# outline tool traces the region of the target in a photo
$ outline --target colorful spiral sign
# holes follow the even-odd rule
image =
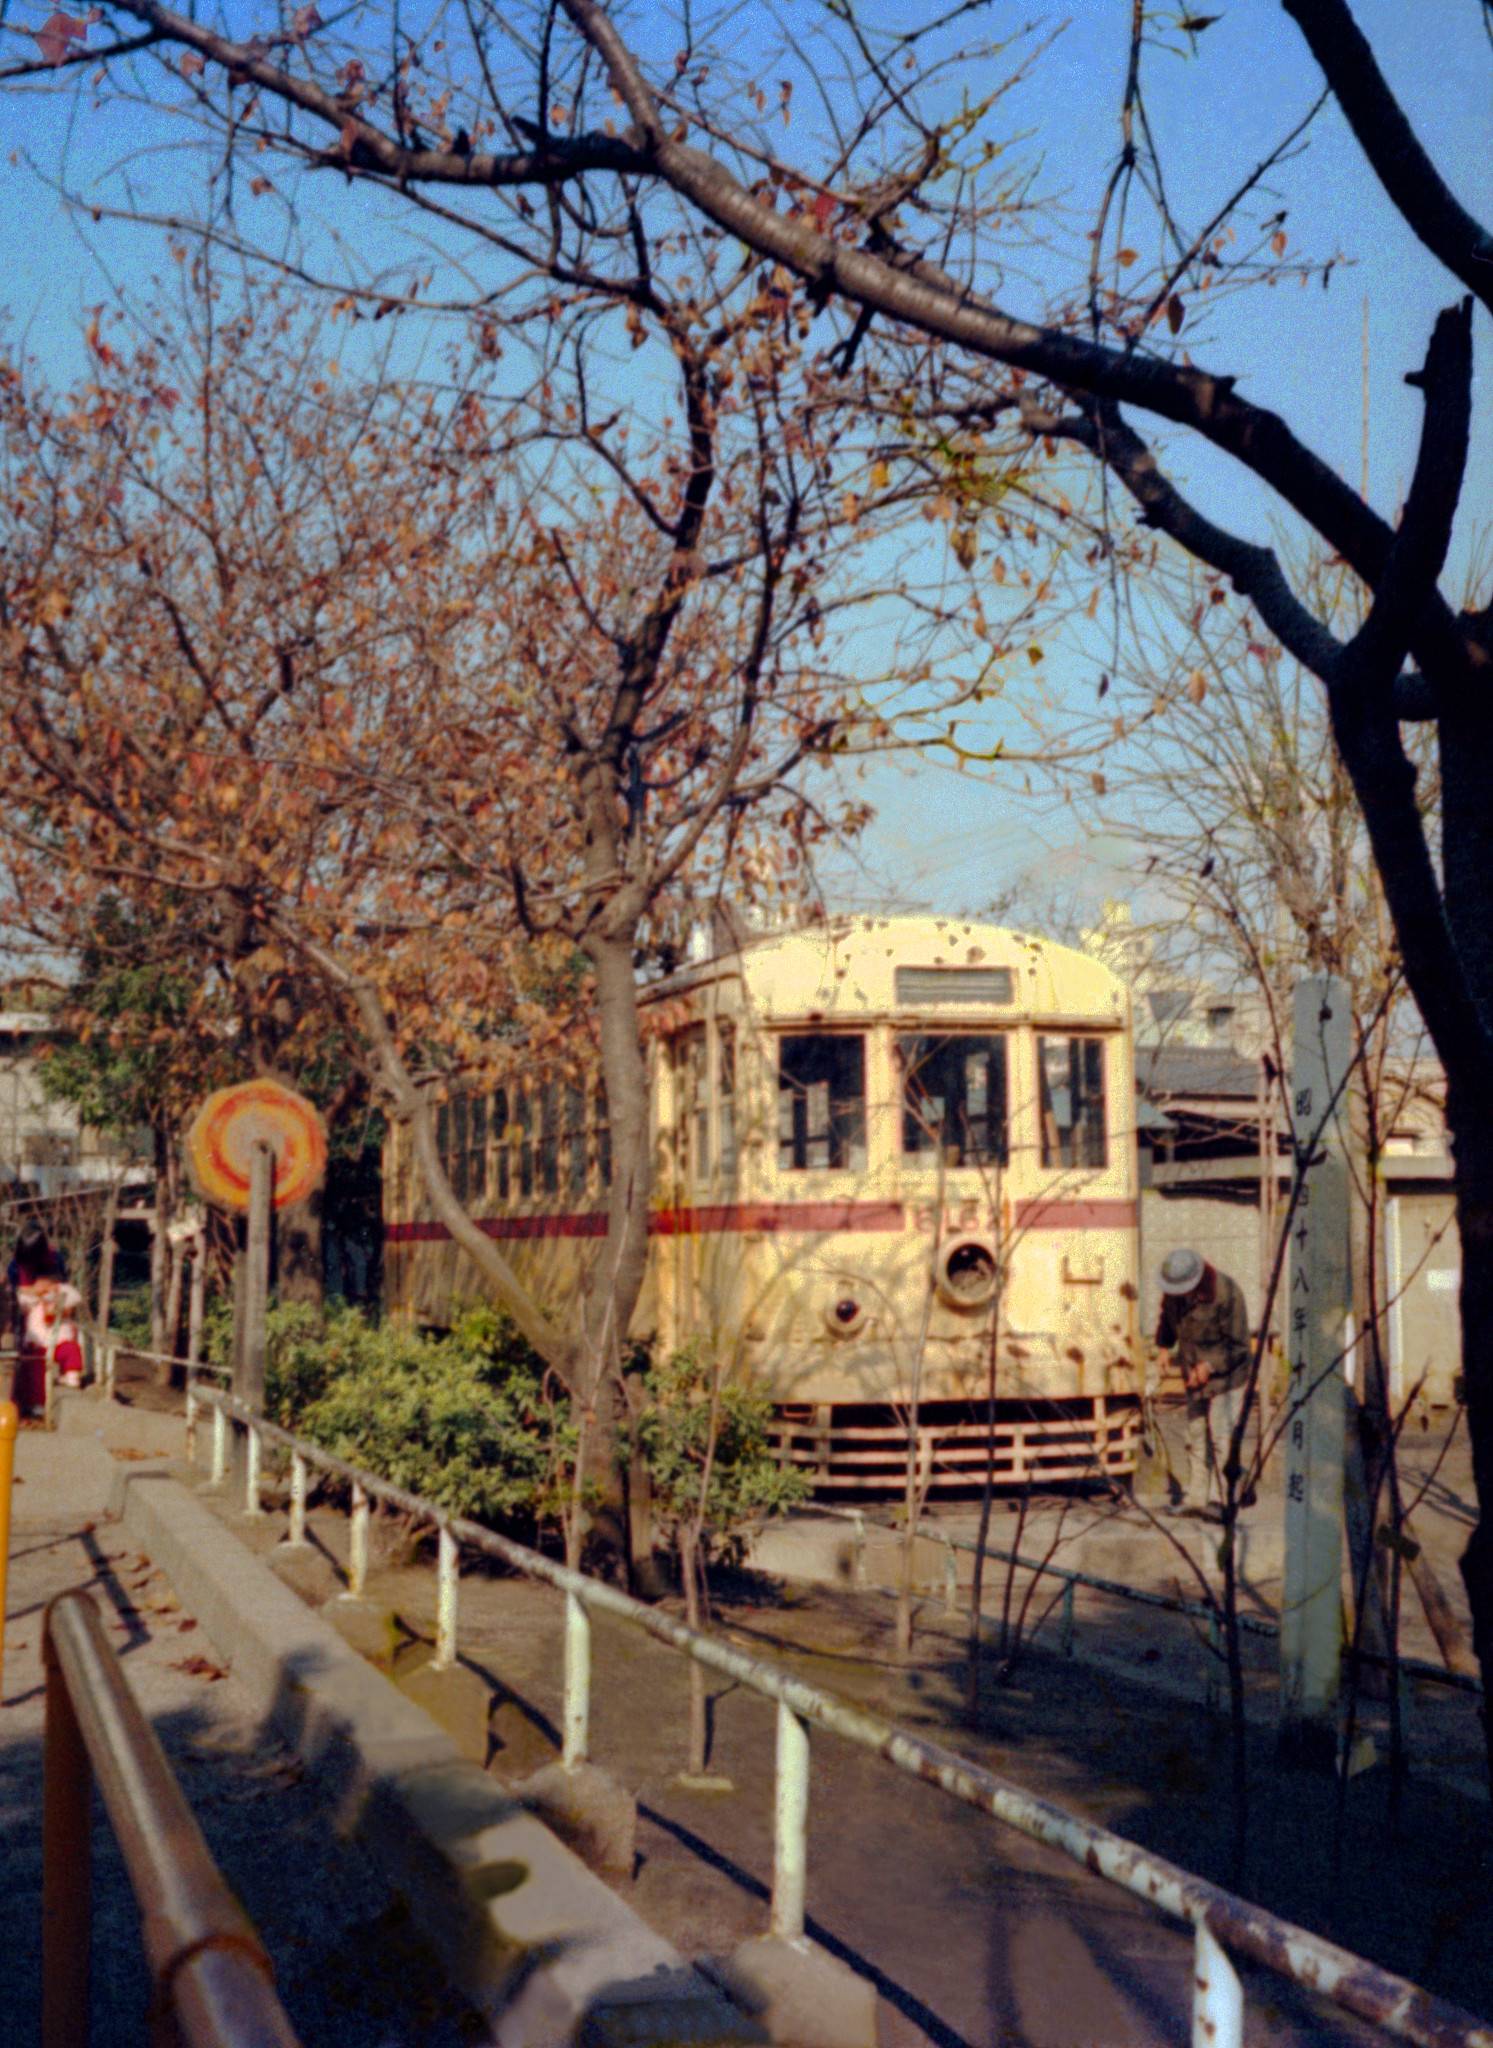
[[[305,1200],[324,1179],[328,1143],[319,1113],[306,1098],[274,1080],[260,1079],[217,1090],[207,1098],[192,1123],[185,1140],[186,1162],[195,1186],[204,1199],[220,1207],[241,1211],[248,1208],[251,1164],[256,1144],[266,1143],[274,1153],[273,1201],[276,1209]]]

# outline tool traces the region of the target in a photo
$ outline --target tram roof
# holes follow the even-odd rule
[[[676,972],[644,991],[644,1002],[685,998],[714,984],[739,980],[754,1008],[765,1017],[937,1016],[941,1021],[1009,1012],[1013,1017],[1039,1015],[1127,1020],[1130,1002],[1124,982],[1100,961],[1029,932],[963,918],[861,914],[756,937]]]

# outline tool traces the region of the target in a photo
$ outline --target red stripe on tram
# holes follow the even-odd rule
[[[1048,1200],[1033,1198],[1015,1204],[1015,1226],[1020,1229],[1134,1229],[1138,1222],[1138,1205],[1134,1200],[1115,1199],[1077,1200]]]
[[[663,1236],[788,1232],[823,1234],[855,1232],[899,1232],[907,1227],[906,1205],[896,1201],[863,1202],[826,1200],[817,1202],[707,1205],[661,1209],[649,1213],[649,1234]],[[1015,1204],[1014,1226],[1021,1230],[1134,1229],[1139,1209],[1132,1199],[1093,1200],[1032,1198]],[[605,1237],[607,1224],[605,1212],[595,1211],[484,1218],[476,1226],[485,1234],[499,1241]],[[450,1229],[435,1220],[387,1224],[384,1236],[389,1243],[428,1243],[449,1241]]]
[[[649,1213],[649,1234],[666,1236],[726,1233],[792,1231],[814,1233],[854,1231],[891,1232],[905,1228],[905,1208],[901,1202],[824,1201],[807,1203],[726,1204],[664,1209]],[[581,1212],[480,1219],[477,1226],[484,1234],[499,1240],[605,1236],[607,1223],[605,1212]],[[392,1243],[445,1242],[451,1237],[448,1227],[438,1221],[414,1221],[387,1224],[385,1240]]]

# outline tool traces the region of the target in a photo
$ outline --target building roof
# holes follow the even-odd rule
[[[1138,1090],[1149,1098],[1210,1097],[1254,1100],[1258,1091],[1260,1070],[1259,1063],[1229,1048],[1167,1045],[1135,1048],[1136,1081]]]

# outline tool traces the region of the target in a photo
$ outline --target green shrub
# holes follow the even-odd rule
[[[116,1289],[111,1293],[109,1323],[111,1332],[115,1333],[124,1347],[129,1349],[148,1350],[151,1344],[151,1286],[147,1281]]]
[[[691,1523],[698,1513],[717,1370],[703,1348],[692,1342],[643,1373],[644,1400],[626,1434],[642,1453],[651,1477],[656,1521],[677,1549],[681,1525]],[[711,1460],[701,1532],[702,1550],[716,1558],[739,1559],[750,1526],[805,1499],[811,1489],[807,1475],[778,1463],[766,1438],[771,1409],[768,1398],[738,1381],[726,1380],[720,1385],[714,1454]]]
[[[267,1319],[265,1411],[269,1418],[346,1460],[452,1512],[490,1522],[527,1525],[553,1517],[568,1481],[574,1434],[547,1389],[543,1364],[498,1312],[479,1307],[445,1338],[430,1338],[391,1323],[373,1323],[355,1307],[335,1306],[322,1315],[302,1304],[272,1308]],[[231,1342],[231,1317],[210,1332],[210,1357],[226,1363]]]

